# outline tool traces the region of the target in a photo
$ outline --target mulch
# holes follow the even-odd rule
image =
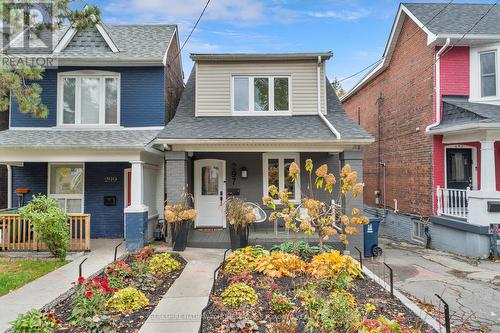
[[[147,291],[142,291],[149,300],[149,305],[131,314],[113,313],[107,315],[113,321],[115,332],[120,332],[129,333],[138,332],[144,323],[173,283],[179,277],[187,263],[180,255],[173,253],[172,256],[182,264],[181,269],[167,274],[161,279],[154,289]],[[71,297],[73,293],[69,293],[67,297],[49,309],[48,311],[54,314],[56,318],[62,321],[58,328],[57,332],[69,332],[82,333],[87,332],[83,329],[73,325],[68,321],[72,310],[71,301]],[[125,261],[130,261],[131,257],[130,255]],[[104,277],[101,273],[100,277]]]

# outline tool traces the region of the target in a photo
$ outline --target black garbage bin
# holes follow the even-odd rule
[[[380,218],[370,218],[368,224],[363,226],[364,246],[364,257],[380,256],[382,253],[382,249],[378,245],[378,235],[379,225],[382,219]]]

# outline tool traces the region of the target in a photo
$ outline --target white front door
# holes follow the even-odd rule
[[[213,159],[194,160],[194,190],[195,208],[197,212],[197,216],[195,222],[195,227],[200,228],[213,227],[217,228],[225,227],[226,224],[223,204],[226,196],[225,182],[226,178],[225,161]]]

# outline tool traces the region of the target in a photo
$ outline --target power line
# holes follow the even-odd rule
[[[349,76],[338,81],[339,83],[349,79],[358,75],[362,73],[366,70],[374,66],[380,62],[383,58],[383,57],[378,59],[378,60],[367,66],[361,70]],[[438,16],[452,4],[454,0],[451,0],[440,10],[430,19],[425,23],[422,25],[421,29],[425,28],[428,24],[429,24]],[[400,44],[400,46],[404,45],[405,44],[417,34],[420,30],[418,28],[411,36]]]

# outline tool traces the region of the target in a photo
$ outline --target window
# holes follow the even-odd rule
[[[485,97],[496,96],[496,52],[489,52],[485,53],[480,53],[480,64],[481,86],[481,97]]]
[[[64,73],[59,75],[59,125],[80,125],[84,126],[95,125],[119,125],[119,101],[120,79],[118,74],[109,73],[101,75],[97,74],[73,73],[70,74]]]
[[[299,163],[299,154],[285,154],[263,153],[263,190],[264,196],[268,196],[268,186],[275,185],[280,191],[286,188],[290,193],[289,198],[296,201],[300,200],[300,180],[298,179],[294,181],[289,177],[289,168],[292,162]]]
[[[426,237],[425,232],[425,225],[423,222],[415,220],[412,220],[413,222],[412,238],[415,240],[422,242],[425,241]]]
[[[251,76],[233,76],[233,111],[237,114],[244,114],[244,112],[260,112],[264,114],[270,111],[279,112],[290,112],[290,94],[291,90],[289,77]]]
[[[84,168],[82,164],[49,164],[49,185],[48,192],[50,197],[57,199],[61,208],[65,210],[68,213],[83,213],[84,181]]]

